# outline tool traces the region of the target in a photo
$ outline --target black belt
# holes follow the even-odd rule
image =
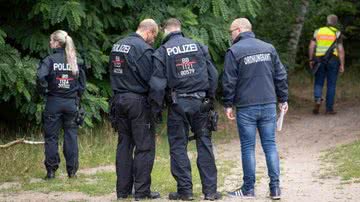
[[[147,94],[142,94],[130,92],[126,92],[122,93],[115,93],[116,96],[121,96],[122,98],[122,96],[130,98],[146,98],[147,96]]]

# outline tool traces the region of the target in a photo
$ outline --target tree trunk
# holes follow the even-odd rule
[[[308,11],[309,4],[309,0],[302,0],[302,3],[301,3],[298,15],[296,18],[295,23],[293,26],[288,45],[288,62],[290,66],[290,67],[294,67],[296,60],[296,56],[298,45],[302,31],[303,25],[304,25],[305,17]]]

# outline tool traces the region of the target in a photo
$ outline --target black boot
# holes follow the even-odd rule
[[[222,197],[221,193],[219,192],[214,192],[216,193],[206,194],[205,193],[204,200],[208,200],[212,201],[221,199]]]
[[[144,195],[136,195],[135,193],[135,201],[145,200],[150,199],[155,199],[160,198],[160,193],[158,192],[150,192],[150,194]]]
[[[70,178],[74,178],[72,179],[76,178],[77,178],[77,177],[76,173],[69,173],[68,176]]]
[[[55,171],[50,170],[46,172],[48,173],[47,174],[44,179],[46,180],[50,180],[55,178]]]
[[[176,192],[173,192],[169,193],[169,200],[177,200],[190,201],[194,200],[193,195],[191,194],[180,194]]]

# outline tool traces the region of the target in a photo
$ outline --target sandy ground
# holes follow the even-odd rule
[[[338,106],[338,115],[326,115],[322,114],[315,116],[310,113],[310,108],[301,110],[296,112],[290,112],[285,119],[285,125],[282,131],[277,134],[278,147],[281,161],[281,175],[282,201],[314,201],[318,202],[343,201],[360,201],[360,183],[344,183],[337,177],[324,178],[321,175],[324,170],[319,159],[324,150],[360,139],[360,106],[352,105]],[[103,196],[95,197],[91,197],[82,193],[61,192],[41,193],[28,191],[18,193],[0,194],[0,201],[111,201],[116,199],[115,193]],[[233,190],[241,186],[242,172],[240,158],[240,147],[238,138],[234,138],[230,143],[218,145],[215,145],[215,153],[218,160],[222,159],[227,160],[239,160],[238,165],[232,168],[230,173],[225,179],[224,186],[218,188],[224,192]],[[253,201],[269,201],[268,181],[267,172],[264,156],[259,141],[257,143],[257,170],[256,197]],[[97,168],[87,169],[79,171],[85,174],[93,174],[99,171],[114,171],[114,166],[106,166]],[[19,185],[15,183],[11,185],[7,184],[0,185],[0,189]],[[241,201],[241,199],[235,199],[224,197],[222,201]],[[235,127],[235,123],[228,123],[226,127],[229,128]],[[166,201],[166,199],[156,200],[157,201]]]
[[[335,201],[360,201],[360,183],[341,183],[341,178],[335,177],[325,178],[321,176],[324,171],[319,158],[324,150],[360,139],[360,106],[340,106],[338,115],[326,115],[322,114],[315,116],[309,113],[310,109],[294,114],[290,111],[285,121],[285,125],[282,131],[277,134],[277,139],[281,165],[281,177],[282,201],[322,201],[326,202]],[[253,201],[269,201],[268,179],[264,155],[258,140],[257,145],[257,174],[260,178],[256,185],[256,199]],[[238,167],[233,169],[234,175],[229,176],[225,181],[225,190],[232,190],[241,186],[241,163]],[[220,146],[219,150],[222,150],[220,156],[224,156],[231,154],[240,154],[239,140],[235,140],[230,144]],[[230,198],[224,198],[224,201],[238,201]]]

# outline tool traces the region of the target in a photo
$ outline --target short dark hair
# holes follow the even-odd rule
[[[163,27],[164,29],[170,27],[172,27],[181,28],[181,24],[180,20],[179,20],[175,18],[171,18],[167,19],[164,23]]]

